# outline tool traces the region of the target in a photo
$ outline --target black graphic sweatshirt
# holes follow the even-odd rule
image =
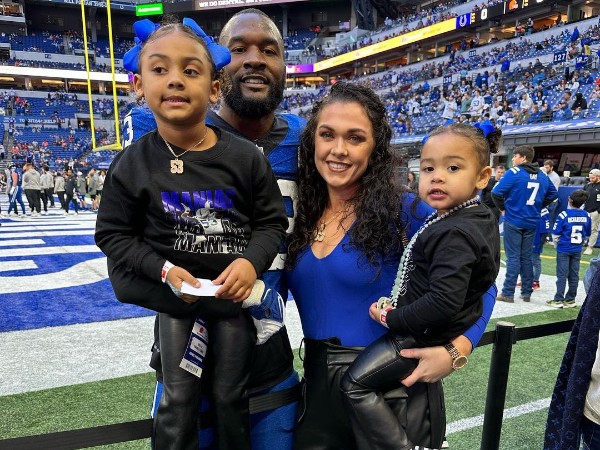
[[[266,270],[277,254],[288,225],[282,198],[268,161],[253,144],[218,128],[212,127],[220,138],[215,146],[203,151],[189,152],[181,157],[184,167],[183,174],[171,174],[171,162],[174,158],[157,131],[149,133],[128,147],[115,158],[107,174],[97,221],[95,237],[97,245],[112,260],[137,274],[159,281],[165,260],[184,268],[197,277],[215,279],[235,258],[244,257],[250,261],[259,275]],[[180,154],[185,150],[174,147],[175,153]]]

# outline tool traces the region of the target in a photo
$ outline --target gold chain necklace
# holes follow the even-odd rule
[[[170,169],[171,173],[176,174],[183,174],[183,161],[178,158],[202,144],[207,136],[208,130],[207,126],[204,135],[197,143],[182,153],[178,155],[174,152],[170,144],[163,138],[163,140],[171,153],[176,159],[170,161],[171,168]]]
[[[347,213],[348,209],[338,211],[329,221],[320,220],[317,226],[313,233],[313,241],[317,242],[321,242],[325,239],[326,235],[325,229],[327,225],[328,225],[338,218],[342,213]]]

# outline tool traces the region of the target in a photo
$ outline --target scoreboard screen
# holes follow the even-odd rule
[[[196,0],[194,3],[194,10],[204,10],[234,7],[245,8],[265,5],[285,3],[301,1],[306,1],[304,0]]]

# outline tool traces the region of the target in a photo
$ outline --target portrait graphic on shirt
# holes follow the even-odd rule
[[[186,192],[161,192],[163,207],[167,220],[174,225],[174,230],[177,236],[173,247],[175,251],[210,254],[242,254],[248,245],[248,240],[244,233],[244,228],[240,224],[240,219],[234,207],[235,192],[231,189],[217,189]]]

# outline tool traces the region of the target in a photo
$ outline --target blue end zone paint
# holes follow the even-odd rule
[[[108,279],[95,283],[69,288],[46,290],[40,290],[33,292],[0,295],[0,332],[2,332],[95,322],[153,315],[152,311],[133,305],[121,304],[115,297],[110,283]]]
[[[13,261],[30,260],[37,264],[37,269],[24,269],[12,271],[7,271],[1,272],[0,276],[5,277],[17,277],[21,276],[24,277],[43,274],[49,274],[65,270],[77,264],[93,259],[105,257],[102,253],[98,252],[92,253],[78,253],[66,254],[44,255],[36,255],[32,256],[24,253],[19,256],[15,256],[4,258],[0,258],[0,261],[7,260]],[[24,293],[21,295],[29,295],[29,293]],[[85,272],[80,275],[85,277]]]
[[[14,252],[14,256],[0,256],[0,262],[9,263],[13,261],[32,260],[38,268],[31,269],[18,269],[0,272],[0,332],[3,332],[105,321],[154,315],[153,312],[137,306],[122,304],[116,299],[108,278],[98,281],[105,272],[106,262],[103,254],[95,245],[93,235],[36,236],[38,231],[64,231],[69,234],[70,223],[66,222],[51,226],[40,224],[41,230],[37,228],[35,220],[23,222],[23,226],[28,228],[31,238],[44,240],[44,244],[28,246],[0,246],[1,253]],[[8,226],[0,228],[0,241],[7,242],[13,240],[7,235],[20,231]],[[35,251],[53,246],[52,253],[40,255],[29,255],[28,252]],[[73,253],[75,246],[91,246],[92,251],[83,253]],[[72,270],[66,274],[60,273],[86,261],[90,262],[89,266],[82,266],[80,270]],[[75,286],[48,289],[57,283],[71,284]],[[93,231],[93,223],[90,223],[89,231]],[[87,228],[70,228],[74,231]],[[17,239],[30,238],[24,236]]]
[[[0,332],[21,330],[68,325],[147,316],[155,314],[154,312],[134,305],[125,305],[116,299],[109,281],[107,279],[96,283],[69,288],[55,289],[13,294],[3,294],[0,304]]]

